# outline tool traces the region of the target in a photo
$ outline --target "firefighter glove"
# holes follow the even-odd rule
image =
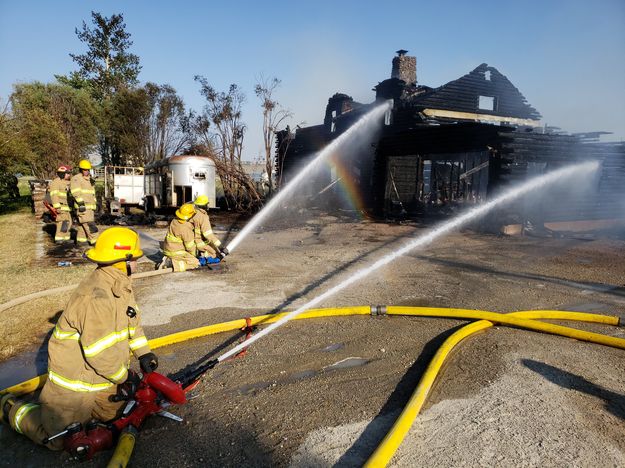
[[[127,378],[122,384],[118,385],[117,390],[117,401],[132,399],[137,390],[141,381],[140,375],[134,371],[129,369]]]
[[[145,354],[139,358],[140,366],[144,373],[150,373],[158,368],[158,358],[154,353],[150,352]]]

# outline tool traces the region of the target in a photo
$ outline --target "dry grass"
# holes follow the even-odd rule
[[[94,268],[90,265],[76,265],[69,268],[60,268],[37,257],[37,233],[42,227],[41,223],[35,219],[27,208],[17,212],[0,216],[0,303],[4,303],[12,299],[35,292],[66,285],[77,284]],[[54,322],[57,314],[67,302],[69,295],[65,294],[41,298],[1,312],[0,321],[0,360],[5,359],[25,349],[41,343]]]

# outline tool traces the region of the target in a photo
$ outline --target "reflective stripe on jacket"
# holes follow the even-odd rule
[[[55,327],[48,346],[49,362],[49,380],[58,386],[73,392],[86,392],[101,391],[126,380],[131,352],[138,358],[151,350],[140,324],[140,312],[133,295],[131,281],[123,272],[111,266],[100,266],[77,287]]]
[[[95,187],[92,185],[90,176],[86,178],[80,172],[72,177],[70,183],[71,193],[75,200],[80,204],[84,204],[87,209],[96,210],[96,206]]]
[[[193,224],[190,222],[181,222],[177,219],[173,219],[170,224],[163,246],[163,250],[166,255],[171,257],[183,255],[186,251],[195,256],[196,250],[195,239],[193,229]]]
[[[196,207],[196,214],[190,221],[194,227],[194,236],[198,249],[202,249],[207,244],[219,248],[221,244],[221,242],[213,232],[208,214],[205,210]]]
[[[70,182],[63,179],[57,177],[50,182],[49,188],[49,192],[51,200],[52,206],[56,209],[60,211],[70,211],[68,200],[68,193]]]

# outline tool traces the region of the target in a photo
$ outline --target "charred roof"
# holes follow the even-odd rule
[[[491,115],[521,119],[538,120],[542,117],[539,112],[529,104],[521,92],[502,74],[496,68],[483,63],[467,74],[442,86],[409,98],[410,104],[423,108],[435,109],[477,114]]]

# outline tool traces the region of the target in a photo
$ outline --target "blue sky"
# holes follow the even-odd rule
[[[238,83],[248,95],[243,117],[248,127],[245,159],[253,159],[261,152],[261,113],[252,87],[259,76],[277,77],[283,81],[276,98],[294,114],[293,123],[320,124],[328,97],[337,92],[344,92],[365,103],[374,100],[373,86],[390,76],[392,58],[400,47],[417,57],[418,83],[435,87],[457,78],[484,62],[495,67],[508,77],[543,116],[543,122],[572,132],[602,130],[615,132],[613,139],[625,139],[625,0],[579,1],[575,0],[473,1],[317,1],[307,2],[259,1],[201,2],[90,0],[23,1],[0,0],[0,99],[6,100],[15,82],[53,80],[53,74],[65,74],[76,68],[68,54],[85,50],[73,31],[85,21],[89,22],[91,9],[108,16],[122,12],[133,41],[132,52],[140,56],[142,68],[139,80],[172,84],[190,107],[200,111],[203,103],[193,76],[201,73],[217,88],[225,91],[230,83]]]

